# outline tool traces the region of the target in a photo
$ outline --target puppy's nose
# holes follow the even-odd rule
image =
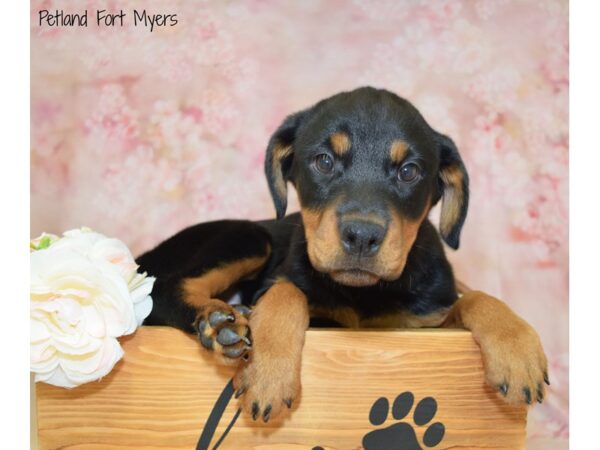
[[[365,256],[372,256],[376,254],[385,236],[386,231],[383,226],[371,222],[359,221],[347,221],[342,223],[340,231],[341,235],[342,245],[347,254]]]

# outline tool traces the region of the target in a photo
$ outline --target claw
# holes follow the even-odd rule
[[[244,386],[242,386],[236,391],[234,396],[235,396],[236,399],[240,397],[240,396],[244,394],[247,388]]]
[[[505,383],[504,383],[499,386],[499,389],[503,396],[506,396],[508,392],[508,385]]]
[[[522,389],[527,403],[530,404],[532,403],[531,391],[529,387],[526,387]]]
[[[290,408],[292,407],[292,399],[287,399],[283,400],[287,407]]]
[[[256,420],[259,413],[259,406],[257,401],[254,401],[252,404],[252,416],[253,420]]]
[[[544,396],[541,384],[538,384],[537,389],[537,399],[538,403],[542,403],[544,399]]]
[[[242,315],[247,318],[250,315],[251,311],[247,306],[243,305],[237,305],[233,307]]]
[[[250,350],[250,347],[246,346],[242,347],[236,348],[224,348],[222,351],[223,354],[228,357],[233,359],[238,358],[243,355]]]
[[[271,409],[272,411],[272,407],[269,403],[265,409],[263,413],[263,420],[266,424],[267,423],[270,417]]]
[[[230,322],[234,322],[236,317],[231,314],[226,314],[225,312],[221,311],[214,311],[209,315],[208,320],[209,324],[213,327],[215,327],[227,321]]]
[[[546,372],[544,372],[544,381],[549,387],[550,383],[549,378],[548,376],[548,373]]]

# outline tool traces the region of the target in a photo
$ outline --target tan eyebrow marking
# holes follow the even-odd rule
[[[399,140],[394,140],[390,147],[390,154],[391,160],[395,163],[401,163],[405,156],[409,146],[406,142]]]
[[[341,156],[348,152],[349,148],[350,150],[351,142],[349,136],[343,132],[336,132],[330,136],[330,141],[333,151],[339,156]]]

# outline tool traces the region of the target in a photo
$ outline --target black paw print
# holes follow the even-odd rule
[[[365,450],[423,450],[417,439],[414,426],[424,426],[430,423],[437,411],[437,402],[431,397],[426,397],[421,400],[415,408],[413,416],[414,425],[403,422],[397,422],[385,428],[376,429],[364,436],[362,444]],[[414,405],[414,395],[410,392],[404,392],[397,396],[393,403],[391,410],[393,419],[400,420],[406,417]],[[381,396],[372,406],[369,415],[370,424],[380,426],[386,421],[390,409],[388,399]],[[442,441],[445,431],[444,424],[437,422],[428,426],[423,435],[423,445],[427,447],[434,447]]]

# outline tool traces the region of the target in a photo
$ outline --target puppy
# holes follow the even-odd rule
[[[441,239],[454,250],[459,247],[459,235],[467,214],[469,195],[468,174],[453,140],[433,130],[412,104],[390,92],[367,87],[335,95],[286,118],[270,139],[266,152],[265,171],[278,220],[255,221],[227,220],[201,224],[187,228],[137,259],[142,269],[157,278],[153,294],[154,308],[146,323],[174,326],[197,334],[202,346],[231,361],[241,359],[234,383],[243,409],[264,422],[289,408],[299,395],[301,356],[308,323],[349,327],[460,327],[470,330],[481,348],[488,382],[510,403],[542,401],[548,381],[547,361],[536,331],[500,301],[479,291],[467,291],[459,299],[452,270],[445,256]],[[301,207],[300,212],[286,216],[288,182],[295,186]],[[441,200],[440,234],[428,220],[429,210]],[[239,291],[242,303],[236,307],[221,300],[234,291]]]

